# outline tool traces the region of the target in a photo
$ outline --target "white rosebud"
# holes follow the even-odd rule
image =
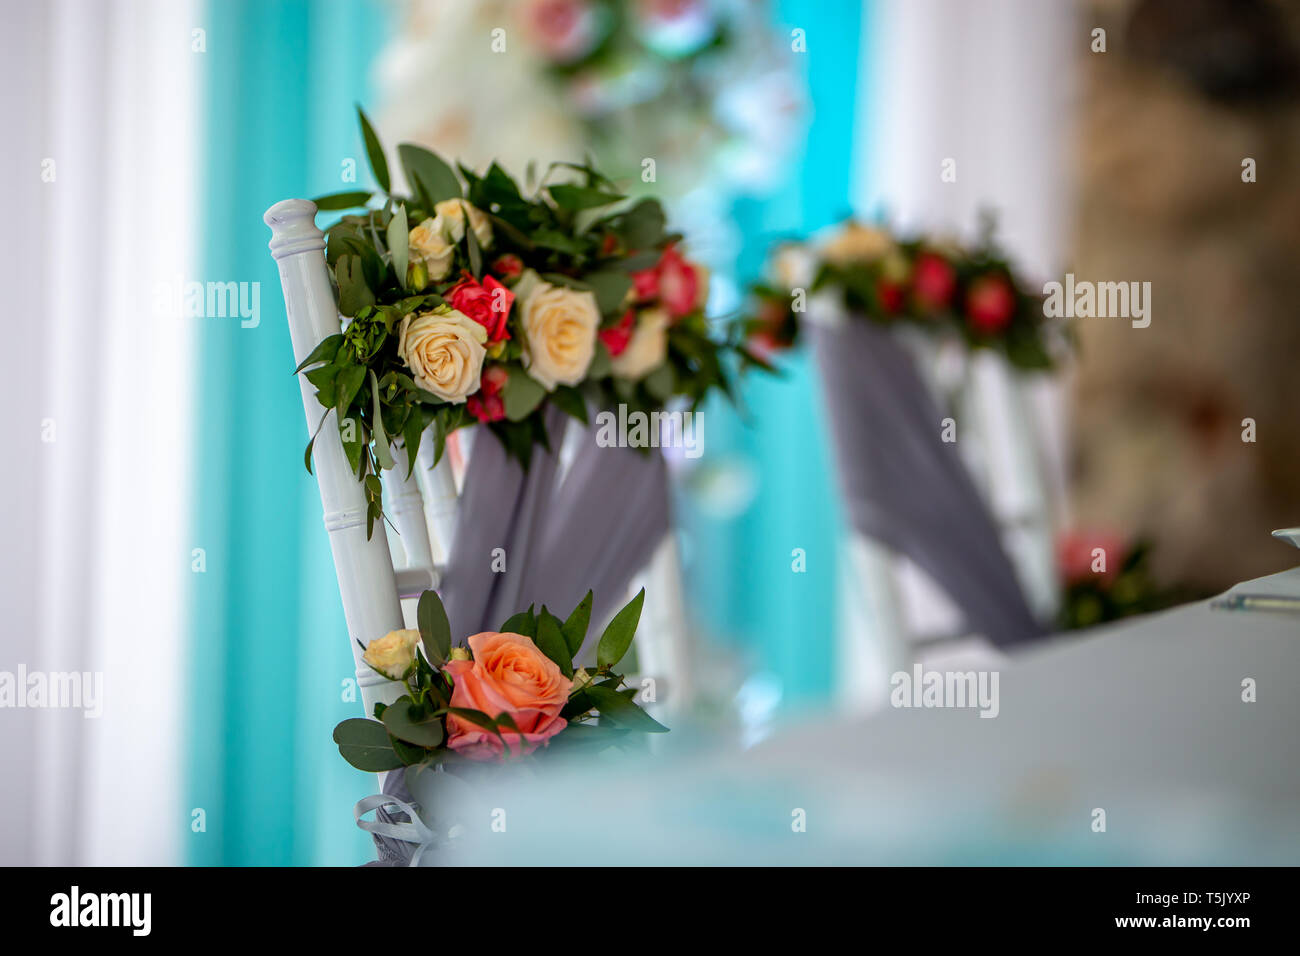
[[[421,261],[427,269],[430,281],[438,281],[446,277],[452,265],[455,251],[454,243],[448,241],[441,223],[431,218],[427,218],[410,231],[408,241],[411,259]]]
[[[486,248],[493,243],[493,235],[490,219],[483,211],[461,199],[449,199],[436,204],[434,210],[437,222],[441,224],[444,234],[452,244],[459,243],[464,237],[467,217],[470,226],[481,248]]]
[[[391,680],[401,680],[409,675],[416,663],[415,650],[422,639],[418,630],[405,629],[391,631],[383,637],[371,641],[364,653],[363,658],[368,665],[381,674]]]

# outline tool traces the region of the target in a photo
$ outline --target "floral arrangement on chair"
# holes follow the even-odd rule
[[[1052,369],[1060,346],[1052,340],[1055,332],[1044,320],[1041,294],[1026,291],[1026,285],[993,243],[989,226],[982,240],[972,247],[922,237],[902,238],[884,228],[850,221],[824,241],[814,245],[795,243],[784,245],[772,260],[774,282],[753,285],[754,314],[745,324],[752,345],[768,354],[795,346],[799,335],[799,314],[806,310],[807,298],[823,293],[833,294],[848,313],[884,324],[904,322],[932,331],[954,333],[972,348],[990,348],[1001,352],[1013,366],[1028,370]]]
[[[709,274],[681,254],[681,236],[667,232],[663,210],[654,198],[629,204],[611,182],[588,164],[553,163],[528,195],[495,163],[482,175],[408,143],[397,149],[411,195],[394,194],[384,149],[364,113],[357,110],[378,192],[341,192],[315,200],[321,210],[365,209],[345,215],[327,231],[326,257],[346,327],[322,341],[298,367],[315,387],[324,410],[334,409],[348,462],[366,488],[369,534],[383,510],[380,472],[394,467],[393,445],[402,442],[412,469],[424,433],[430,430],[438,459],[449,433],[482,422],[526,468],[535,444],[548,445],[544,411],[550,404],[586,424],[588,402],[651,412],[673,399],[697,404],[714,388],[732,394],[723,356],[733,345],[713,339],[704,311]],[[304,455],[308,471],[314,436]]]
[[[635,692],[614,669],[630,648],[640,619],[644,590],[615,615],[598,640],[594,671],[574,667],[574,660],[586,638],[593,602],[591,591],[563,621],[543,607],[539,613],[531,608],[508,619],[498,632],[478,633],[453,646],[447,615],[435,591],[425,591],[417,605],[418,630],[395,630],[364,647],[364,660],[380,675],[403,684],[407,692],[390,705],[376,704],[374,719],[354,718],[338,723],[333,735],[343,757],[357,769],[378,773],[406,766],[426,769],[456,761],[482,762],[516,760],[539,750],[621,746],[629,735],[668,731],[635,703]]]

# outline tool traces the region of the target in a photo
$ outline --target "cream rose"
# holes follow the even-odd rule
[[[482,325],[460,312],[443,305],[430,312],[408,315],[402,321],[399,342],[399,355],[410,369],[418,386],[449,402],[460,403],[479,389],[487,333]]]
[[[392,631],[382,637],[370,642],[363,655],[364,661],[375,670],[391,680],[401,680],[407,676],[415,664],[415,649],[422,639],[419,630],[405,629]]]
[[[889,253],[893,247],[892,239],[884,231],[854,223],[850,223],[841,231],[824,245],[822,251],[825,258],[832,263],[843,266],[875,260]]]
[[[421,260],[427,269],[430,280],[437,281],[446,277],[452,265],[455,249],[454,244],[448,241],[442,223],[432,218],[427,218],[409,232],[408,243],[411,258]]]
[[[523,362],[531,377],[550,391],[561,384],[573,386],[581,382],[593,359],[600,316],[593,293],[548,284],[530,274],[514,290],[519,294],[521,286],[527,291],[518,315],[524,332]]]
[[[639,315],[629,342],[620,354],[611,358],[611,370],[617,376],[635,381],[644,377],[664,362],[667,356],[667,330],[669,323],[668,314],[662,308],[644,309]]]
[[[493,235],[490,219],[483,211],[461,199],[449,199],[436,204],[434,210],[437,221],[441,223],[444,234],[452,244],[458,243],[464,238],[467,216],[469,225],[481,247],[486,248],[493,243]]]

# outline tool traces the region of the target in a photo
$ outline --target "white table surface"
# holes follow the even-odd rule
[[[1000,674],[1000,712],[995,719],[980,718],[976,710],[890,708],[857,721],[829,716],[791,726],[750,751],[687,745],[675,756],[646,758],[504,786],[489,799],[508,814],[508,831],[477,840],[472,806],[462,851],[476,862],[582,862],[608,860],[608,847],[590,842],[595,833],[617,834],[620,859],[628,863],[980,863],[1300,864],[1300,613],[1213,610],[1203,602],[1079,634],[1059,636],[1010,661]],[[1238,585],[1233,591],[1300,596],[1300,568]],[[1243,702],[1243,681],[1256,681],[1256,702]],[[1093,830],[1097,808],[1105,810],[1106,831]],[[806,814],[806,832],[791,829],[799,809]]]

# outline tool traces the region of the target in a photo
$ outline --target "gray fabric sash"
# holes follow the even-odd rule
[[[585,430],[569,468],[561,479],[558,460],[567,415],[549,408],[546,421],[552,451],[536,447],[527,473],[492,434],[477,435],[467,467],[450,560],[439,589],[455,638],[499,628],[506,619],[533,604],[564,618],[591,588],[594,592],[591,632],[623,603],[630,578],[647,563],[670,528],[666,462],[658,451],[598,446],[594,424]],[[413,845],[375,834],[380,865],[406,865],[414,851]],[[385,778],[384,793],[411,803],[402,771],[392,771]],[[492,552],[499,547],[505,550],[505,572],[492,571]],[[391,816],[381,808],[376,817],[383,822],[405,822],[405,816]]]
[[[940,440],[941,413],[906,353],[883,326],[854,315],[835,329],[808,323],[824,389],[841,486],[853,528],[911,558],[946,590],[964,615],[968,628],[1001,647],[1033,639],[1044,632],[1032,617],[988,511],[953,444]]]

